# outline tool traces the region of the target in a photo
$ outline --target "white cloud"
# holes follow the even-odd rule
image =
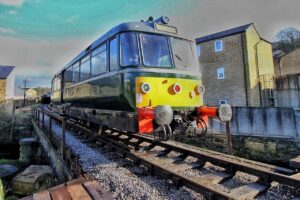
[[[0,4],[2,4],[10,6],[14,6],[18,7],[22,5],[24,1],[22,0],[0,0]]]
[[[14,34],[15,32],[13,29],[0,27],[0,34]]]
[[[76,39],[62,40],[56,42],[52,41],[32,41],[9,37],[0,37],[0,65],[11,65],[16,66],[15,70],[17,75],[31,76],[34,75],[49,75],[51,76],[58,71],[80,52],[80,51],[84,49],[91,43],[91,39],[81,38],[80,40]]]
[[[7,12],[12,15],[14,15],[18,13],[14,10],[11,10]]]

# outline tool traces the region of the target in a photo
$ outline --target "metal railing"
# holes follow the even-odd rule
[[[52,133],[53,126],[53,122],[54,120],[60,123],[61,125],[61,135],[60,148],[60,152],[62,156],[63,160],[65,160],[66,150],[65,146],[66,124],[66,118],[65,116],[52,113],[46,111],[40,108],[32,108],[32,116],[35,121],[36,119],[37,125],[42,131],[46,133],[46,130],[48,133],[50,141],[53,137],[53,131]],[[46,114],[49,119],[49,123],[47,125],[45,122],[45,116]],[[47,131],[46,126],[48,126],[48,131]]]

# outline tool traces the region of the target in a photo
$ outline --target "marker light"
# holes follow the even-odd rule
[[[203,85],[198,85],[197,90],[199,94],[201,94],[205,92],[205,89]]]
[[[165,16],[163,16],[162,15],[161,20],[164,24],[168,24],[170,20],[169,17]]]
[[[175,83],[177,84],[174,84],[173,89],[174,93],[178,94],[181,90],[181,87],[179,83]]]
[[[150,89],[150,84],[146,83],[143,83],[141,86],[141,91],[142,89],[143,93],[148,93],[149,92],[151,88]]]
[[[196,92],[192,91],[190,93],[190,98],[194,98],[195,97],[195,93]]]

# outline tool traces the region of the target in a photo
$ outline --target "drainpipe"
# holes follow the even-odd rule
[[[242,52],[243,62],[244,72],[244,76],[245,92],[246,104],[247,108],[249,106],[248,97],[247,79],[246,70],[245,55],[244,50],[245,52],[244,40],[243,33],[239,36],[241,36]]]
[[[257,75],[259,82],[258,81],[259,85],[259,93],[260,101],[260,105],[263,106],[262,103],[262,98],[261,89],[260,76],[258,62],[258,53],[257,48],[258,44],[262,42],[261,38],[260,41],[255,44],[254,46],[256,59],[255,58],[256,65]],[[265,101],[265,105],[266,107],[266,103]]]

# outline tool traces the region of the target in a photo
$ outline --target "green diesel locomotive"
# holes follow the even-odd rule
[[[204,89],[201,80],[201,74],[195,50],[195,41],[178,35],[176,27],[169,25],[169,17],[163,16],[156,20],[150,19],[146,21],[123,23],[113,28],[90,45],[71,61],[59,72],[55,75],[52,81],[52,93],[51,100],[53,105],[68,116],[103,126],[136,133],[157,133],[158,138],[164,140],[168,139],[175,129],[185,130],[190,126],[207,127],[203,118],[207,111],[202,109]],[[224,106],[222,110],[224,120],[228,120],[230,116],[230,108]],[[220,109],[213,109],[214,115],[218,115]]]

